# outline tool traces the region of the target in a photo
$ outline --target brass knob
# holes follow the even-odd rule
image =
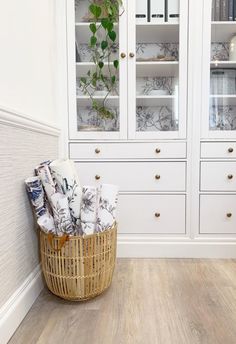
[[[96,180],[100,180],[101,177],[98,175],[96,175],[95,178]]]
[[[155,178],[156,180],[160,180],[161,176],[160,175],[156,175]]]
[[[129,54],[130,58],[134,58],[135,54],[132,52]]]
[[[234,150],[231,146],[228,150],[229,153],[233,153]]]
[[[227,217],[230,218],[232,217],[232,213],[227,213]]]
[[[96,154],[99,154],[100,153],[100,149],[98,148],[96,148],[95,151]]]
[[[233,179],[233,175],[231,174],[229,174],[228,177],[229,180],[232,180]]]
[[[155,213],[155,217],[158,218],[162,215],[159,213]]]
[[[122,59],[126,58],[126,55],[123,51],[120,55]]]
[[[161,151],[161,149],[157,148],[156,147],[156,152],[158,155]]]

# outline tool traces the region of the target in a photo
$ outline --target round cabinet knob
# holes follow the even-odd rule
[[[157,154],[161,153],[161,149],[157,148],[156,147],[156,152]]]
[[[234,150],[231,146],[228,150],[229,153],[233,153],[234,151]]]
[[[129,54],[130,58],[134,58],[135,54],[132,52]]]
[[[155,178],[156,180],[160,180],[161,176],[160,175],[156,175]]]
[[[100,153],[100,149],[98,148],[96,148],[95,151],[96,154],[99,154]]]
[[[231,174],[229,174],[228,177],[229,180],[232,180],[233,179],[233,175]]]
[[[232,213],[227,213],[227,217],[230,218],[232,217]]]
[[[96,180],[100,180],[101,177],[98,175],[96,175],[95,178]]]
[[[155,217],[158,218],[162,215],[161,214],[157,212],[156,214],[155,212]]]
[[[123,51],[120,55],[122,59],[126,58],[126,55]]]

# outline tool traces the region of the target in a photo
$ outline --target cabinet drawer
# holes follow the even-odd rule
[[[236,142],[204,142],[206,143],[201,143],[201,157],[204,158],[236,158]]]
[[[236,191],[236,162],[201,162],[201,191]]]
[[[98,185],[102,183],[108,183],[119,185],[121,191],[185,191],[185,178],[186,162],[129,162],[78,162],[76,165],[81,182],[84,185]]]
[[[177,143],[111,143],[95,143],[70,143],[70,158],[75,160],[86,159],[128,159],[153,159],[186,158],[186,143],[177,142]]]
[[[200,195],[200,234],[229,234],[236,233],[236,195]]]
[[[120,195],[119,198],[118,218],[119,226],[118,231],[123,234],[127,233],[159,234],[185,234],[185,195]]]

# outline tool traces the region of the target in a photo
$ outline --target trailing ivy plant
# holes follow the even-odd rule
[[[94,0],[89,2],[90,4],[88,9],[91,22],[89,26],[91,33],[89,44],[92,52],[92,60],[95,66],[96,67],[88,71],[86,77],[81,77],[80,81],[83,93],[90,96],[93,108],[102,119],[113,119],[115,115],[113,111],[106,104],[109,95],[117,91],[119,63],[118,59],[112,59],[112,53],[116,44],[117,35],[114,29],[114,25],[119,19],[120,7],[122,4],[122,0]],[[97,101],[94,97],[94,93],[98,86],[103,88],[106,92],[103,99]]]

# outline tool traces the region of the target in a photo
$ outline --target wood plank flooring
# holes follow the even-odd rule
[[[95,299],[85,303],[75,303],[63,301],[44,290],[10,341],[10,344],[121,344],[230,344],[236,344],[236,260],[212,260],[152,259],[124,259],[118,261],[112,286],[106,293]]]

